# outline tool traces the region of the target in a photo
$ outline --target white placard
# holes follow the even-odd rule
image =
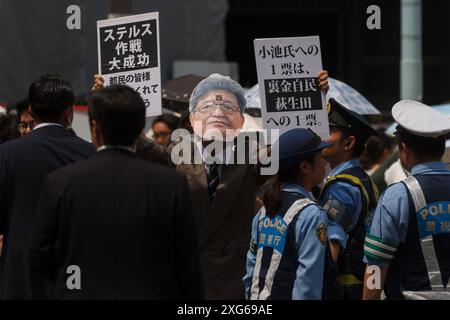
[[[261,101],[261,109],[264,129],[280,129],[280,134],[290,129],[297,127],[309,128],[323,138],[329,137],[329,128],[325,94],[319,90],[318,75],[322,68],[320,41],[318,36],[305,37],[260,39],[254,40],[254,44]]]
[[[162,114],[161,89],[160,55],[159,44],[159,16],[158,12],[150,13],[105,20],[97,21],[98,54],[99,72],[105,79],[105,86],[117,84],[123,84],[131,87],[141,94],[146,106],[146,117]]]

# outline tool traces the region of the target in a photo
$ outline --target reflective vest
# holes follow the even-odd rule
[[[450,175],[425,174],[410,177],[401,182],[407,187],[410,211],[407,234],[404,242],[400,244],[397,252],[389,267],[385,288],[385,292],[388,299],[450,299],[450,291],[447,287],[450,274]]]
[[[307,199],[297,193],[283,192],[282,204],[278,214],[274,217],[267,216],[264,208],[261,210],[258,223],[263,224],[264,236],[260,233],[258,227],[256,261],[253,274],[250,300],[291,300],[297,271],[299,266],[298,257],[298,250],[296,242],[295,226],[300,215],[307,206],[316,204],[311,200]],[[339,285],[337,283],[337,277],[335,267],[332,262],[331,253],[328,245],[326,251],[324,269],[322,293],[322,298],[333,300],[340,299],[342,295]]]
[[[358,286],[362,291],[362,283],[364,276],[365,265],[363,261],[364,251],[364,244],[366,232],[366,220],[370,220],[369,212],[371,212],[375,209],[379,197],[377,188],[371,179],[361,167],[357,166],[344,171],[336,176],[332,176],[328,178],[322,191],[322,195],[327,188],[338,181],[347,183],[358,188],[361,194],[362,208],[357,223],[348,234],[348,238],[345,250],[340,253],[337,264],[338,274],[338,280],[342,287],[347,287]]]

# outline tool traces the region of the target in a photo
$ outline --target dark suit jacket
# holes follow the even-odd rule
[[[67,166],[49,175],[43,186],[33,232],[32,260],[33,269],[54,281],[53,298],[61,299],[203,299],[203,289],[198,252],[197,236],[191,201],[184,176],[169,168],[137,158],[136,154],[120,149],[108,149],[99,152],[91,159]],[[69,277],[67,268],[74,265],[81,269],[81,290],[69,290],[66,284]]]
[[[48,126],[36,130],[25,137],[13,140],[0,145],[0,234],[4,233],[5,237],[2,258],[2,268],[0,286],[0,298],[7,299],[23,299],[42,298],[45,282],[32,276],[29,267],[29,252],[31,236],[31,230],[41,186],[45,176],[49,173],[67,164],[90,157],[95,151],[94,146],[60,127],[56,126]]]
[[[206,299],[245,299],[242,279],[246,271],[246,256],[249,246],[251,235],[251,225],[255,212],[255,203],[258,184],[256,166],[249,164],[236,164],[222,165],[220,183],[217,189],[215,197],[211,203],[209,197],[205,164],[182,164],[177,166],[178,171],[184,173],[187,178],[192,197],[195,212],[199,229],[199,236],[200,254],[205,284]],[[194,153],[198,149],[194,148]]]

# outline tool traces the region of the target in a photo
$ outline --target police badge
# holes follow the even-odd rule
[[[326,246],[327,236],[327,229],[325,225],[325,224],[321,223],[323,224],[318,225],[320,226],[316,229],[316,234],[320,242],[325,246]]]

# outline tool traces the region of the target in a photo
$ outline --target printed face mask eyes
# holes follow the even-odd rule
[[[239,112],[239,109],[231,104],[226,102],[218,104],[219,103],[217,103],[210,102],[205,104],[197,109],[200,113],[211,113],[217,108],[219,108],[224,112],[228,114],[232,114],[236,112]]]

